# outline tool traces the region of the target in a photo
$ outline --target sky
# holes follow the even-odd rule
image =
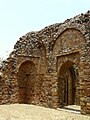
[[[65,20],[73,17],[79,14],[87,12],[89,9],[90,11],[90,0],[0,0],[0,57],[4,59],[6,59],[10,53],[13,49],[14,45],[20,37],[31,31],[38,31],[45,27],[46,26],[56,23],[60,23],[65,21]]]

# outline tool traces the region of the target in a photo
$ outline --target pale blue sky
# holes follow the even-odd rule
[[[67,19],[73,17],[78,14],[87,12],[90,8],[90,0],[0,0],[0,57],[2,57],[6,58],[8,54],[12,51],[14,45],[20,36],[21,36],[27,33],[27,32],[40,30],[41,29],[48,25],[55,23],[59,23],[62,22]]]

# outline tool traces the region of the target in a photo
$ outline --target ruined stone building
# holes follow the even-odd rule
[[[11,54],[9,56],[6,61],[4,61],[2,66],[0,70],[2,74],[0,76],[0,104],[21,103],[38,105],[53,108],[57,108],[69,105],[80,105],[81,107],[81,113],[84,114],[90,114],[90,11],[87,12],[87,13],[76,16],[74,18],[68,19],[63,23],[59,23],[51,25],[39,31],[34,32],[30,32],[20,38],[15,45],[13,50]]]

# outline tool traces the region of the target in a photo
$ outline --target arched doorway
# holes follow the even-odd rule
[[[78,99],[77,92],[77,88],[76,88],[78,85],[77,86],[78,82],[77,76],[78,74],[76,69],[76,65],[72,62],[68,61],[62,65],[59,72],[58,83],[59,91],[60,105],[61,106],[63,107],[64,106],[77,104],[77,97]]]
[[[35,87],[36,73],[36,69],[34,63],[30,61],[24,61],[26,62],[22,63],[19,69],[18,75],[18,79],[19,93],[19,103],[27,103],[25,104],[30,103],[34,100],[35,94],[35,90],[34,85]]]

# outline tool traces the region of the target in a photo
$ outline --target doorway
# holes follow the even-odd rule
[[[35,92],[35,84],[36,80],[35,82],[36,78],[36,69],[34,63],[30,61],[24,61],[26,62],[22,63],[19,69],[18,76],[18,81],[19,91],[18,89],[19,97],[19,103],[23,103],[22,104],[24,103],[27,104],[32,102],[34,100]]]
[[[77,80],[76,75],[75,64],[72,62],[68,61],[62,65],[59,72],[58,83],[59,91],[60,105],[60,106],[64,107],[62,106],[74,105],[76,102],[76,95],[77,97],[76,92]]]

